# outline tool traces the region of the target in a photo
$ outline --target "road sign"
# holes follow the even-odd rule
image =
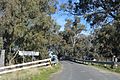
[[[24,56],[39,56],[39,52],[31,51],[19,51],[19,55]]]

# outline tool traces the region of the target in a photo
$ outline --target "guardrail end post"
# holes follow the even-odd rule
[[[115,68],[119,67],[118,66],[117,62],[115,62],[114,65]]]
[[[49,60],[50,66],[52,66],[52,64],[51,60]]]
[[[114,62],[112,63],[110,68],[112,68],[113,70],[114,66],[115,63]]]

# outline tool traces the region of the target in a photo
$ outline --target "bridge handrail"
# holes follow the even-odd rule
[[[51,59],[49,58],[47,59],[41,60],[30,62],[19,64],[9,66],[1,67],[0,68],[0,74],[2,74],[16,71],[20,70],[25,69],[31,68],[39,66],[51,65]]]
[[[115,64],[120,65],[120,62],[116,62],[110,61],[109,62],[105,61],[99,61],[87,60],[82,60],[75,58],[71,58],[70,60],[77,62],[87,62],[100,64],[101,64],[114,65]]]

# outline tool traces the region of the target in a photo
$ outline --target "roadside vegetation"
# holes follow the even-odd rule
[[[111,66],[107,65],[108,66],[101,65],[97,65],[96,64],[92,65],[92,66],[105,70],[107,70],[113,72],[120,73],[120,66],[119,66],[116,68],[111,68]]]
[[[0,75],[0,80],[49,80],[51,75],[56,72],[60,70],[61,66],[62,65],[58,64],[56,65],[51,66],[53,67],[39,68],[34,68],[25,70],[19,71],[12,73],[11,73]]]
[[[70,14],[75,16],[75,20],[74,18],[71,20],[66,20],[65,28],[66,32],[64,32],[63,37],[65,44],[64,49],[65,53],[68,53],[69,56],[83,59],[83,58],[89,60],[93,60],[94,58],[98,61],[116,61],[120,62],[120,24],[120,5],[119,7],[120,1],[116,0],[79,0],[74,2],[73,0],[68,0],[68,2],[61,5],[61,9],[66,12],[70,13]],[[91,28],[92,29],[90,34],[88,35],[81,34],[81,31],[85,30],[89,27],[87,25],[83,25],[79,23],[82,22],[78,19],[82,19],[86,20]],[[78,17],[80,18],[76,18],[76,16]],[[89,28],[88,33],[90,30]],[[79,17],[80,16],[82,17]]]

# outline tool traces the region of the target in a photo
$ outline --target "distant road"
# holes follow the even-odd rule
[[[96,69],[90,66],[87,66],[82,64],[78,64],[73,62],[67,61],[63,61],[61,62],[63,66],[63,67],[62,71],[54,75],[53,76],[51,80],[120,80],[120,75],[118,74],[107,71]]]

